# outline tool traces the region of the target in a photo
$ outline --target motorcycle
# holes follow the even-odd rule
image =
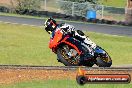
[[[79,40],[75,38],[68,34],[64,34],[63,30],[58,30],[60,29],[56,30],[56,32],[52,32],[52,36],[53,35],[55,36],[52,38],[50,38],[49,44],[49,48],[53,50],[52,51],[56,54],[57,54],[57,58],[58,62],[60,62],[64,64],[66,66],[86,66],[91,67],[95,64],[100,67],[110,67],[112,65],[112,61],[111,58],[107,52],[99,46],[96,46],[95,50],[94,48],[94,53],[92,57],[93,58],[88,58],[84,60],[82,60],[82,57],[86,57],[90,53],[88,48],[83,45],[82,44]]]

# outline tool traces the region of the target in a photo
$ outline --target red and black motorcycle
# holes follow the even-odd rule
[[[55,36],[52,38],[50,38],[49,47],[55,54],[57,54],[58,61],[62,63],[66,66],[87,66],[91,67],[95,64],[100,67],[110,67],[112,65],[112,61],[111,58],[105,50],[98,46],[94,49],[94,56],[93,56],[90,58],[83,59],[83,57],[87,57],[85,56],[89,55],[89,51],[88,51],[87,47],[86,47],[77,39],[68,34],[64,34],[63,30],[56,29],[58,30],[54,30],[57,32],[52,32],[52,36],[53,35]]]

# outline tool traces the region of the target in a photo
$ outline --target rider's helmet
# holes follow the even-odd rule
[[[53,33],[51,32],[56,29],[57,25],[56,21],[52,18],[48,18],[45,22],[44,27],[45,25],[45,29],[49,34]]]

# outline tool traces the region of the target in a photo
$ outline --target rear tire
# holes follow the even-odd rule
[[[109,57],[108,53],[106,53],[107,55],[107,59],[109,60],[105,61],[103,60],[103,56],[102,58],[101,56],[96,58],[96,62],[97,60],[96,64],[100,67],[110,67],[112,65],[112,61],[110,55]]]

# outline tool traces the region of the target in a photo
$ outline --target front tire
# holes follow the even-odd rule
[[[66,50],[65,52],[64,47],[68,47],[69,49],[69,46],[65,45],[66,46],[62,46],[62,47],[57,49],[57,56],[60,62],[61,62],[66,66],[79,66],[80,61],[80,57],[77,53],[77,56],[75,56],[79,58],[76,59],[67,57],[69,56],[67,55],[66,54]]]

